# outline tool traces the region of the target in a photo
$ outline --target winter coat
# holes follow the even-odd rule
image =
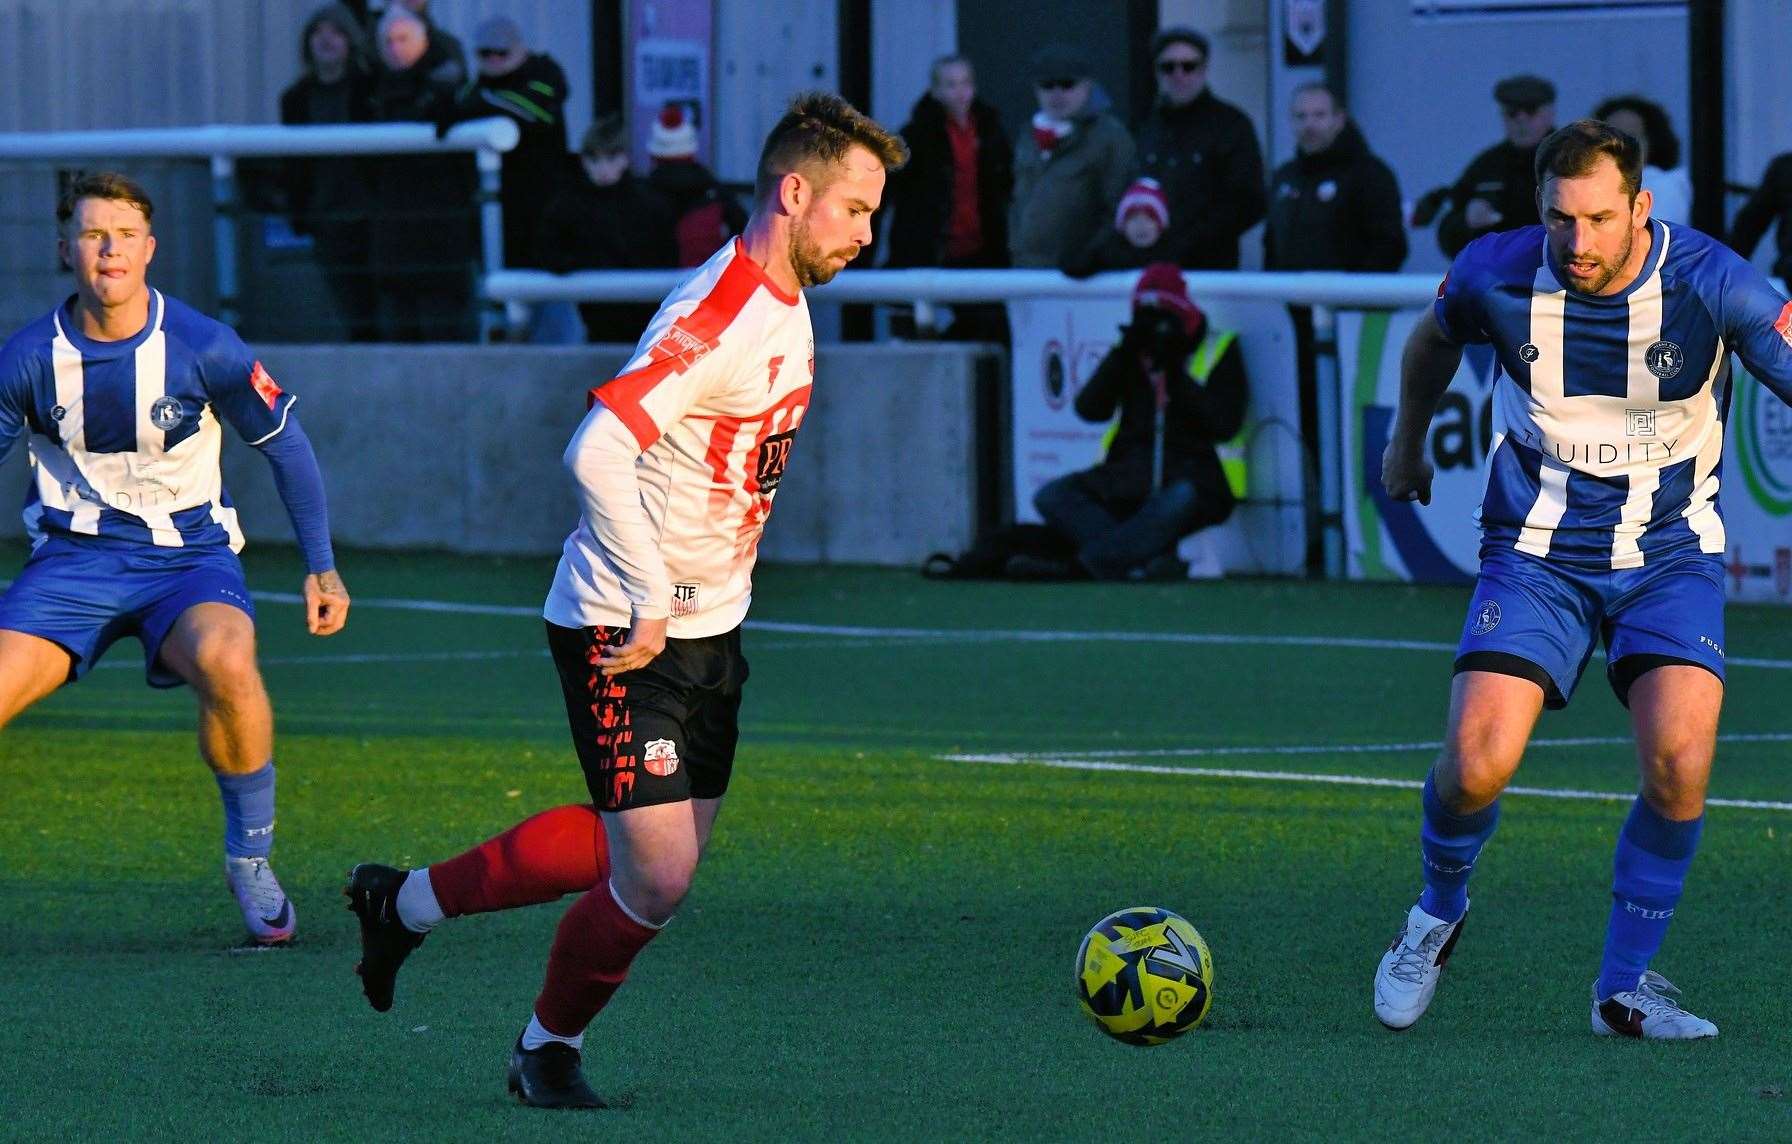
[[[1534,148],[1520,149],[1505,140],[1482,152],[1473,159],[1451,190],[1451,209],[1437,222],[1437,239],[1442,252],[1452,258],[1471,242],[1485,234],[1539,224],[1540,220],[1535,197]],[[1486,200],[1502,217],[1494,226],[1472,229],[1465,220],[1466,204],[1476,198]]]
[[[1179,251],[1176,261],[1185,268],[1236,269],[1239,264],[1238,238],[1263,217],[1265,208],[1263,159],[1251,121],[1242,110],[1205,90],[1191,102],[1178,108],[1159,101],[1136,131],[1140,175],[1155,178],[1162,186],[1168,202],[1172,246]]]
[[[1727,241],[1734,250],[1745,258],[1751,257],[1756,246],[1768,227],[1777,223],[1776,239],[1777,256],[1773,264],[1773,274],[1782,278],[1792,277],[1792,152],[1771,159],[1758,187],[1735,216]]]
[[[1014,266],[1055,268],[1085,250],[1101,229],[1111,226],[1114,209],[1133,175],[1134,146],[1123,125],[1111,116],[1086,109],[1073,120],[1074,129],[1049,152],[1042,151],[1029,130],[1016,143],[1014,199],[1010,211],[1010,247]]]
[[[504,263],[510,267],[542,266],[542,255],[534,243],[536,214],[561,190],[560,183],[568,174],[568,150],[564,109],[569,87],[562,68],[548,55],[538,53],[529,55],[514,71],[496,78],[478,74],[474,83],[460,94],[451,116],[454,122],[498,115],[516,121],[520,134],[516,147],[502,155],[500,194],[504,224]]]
[[[476,178],[471,156],[463,153],[387,155],[374,158],[377,214],[373,221],[372,257],[375,264],[383,273],[463,273],[477,257]],[[448,85],[431,77],[427,57],[402,72],[381,68],[372,93],[372,118],[378,122],[436,122],[453,107],[455,93]]]
[[[1391,170],[1372,153],[1354,123],[1347,123],[1331,145],[1316,153],[1301,153],[1277,169],[1271,183],[1268,223],[1265,233],[1265,268],[1273,270],[1333,270],[1392,272],[1398,270],[1408,251],[1398,184]]]
[[[918,100],[901,132],[910,149],[909,163],[891,176],[886,198],[889,206],[888,267],[939,266],[945,264],[948,229],[954,205],[954,156],[948,136],[946,109],[929,93]],[[1008,262],[1008,211],[1014,183],[1013,150],[995,107],[979,99],[973,102],[969,114],[977,135],[977,212],[981,223],[982,249],[962,264],[1003,267]]]
[[[1248,405],[1248,386],[1237,340],[1226,347],[1204,385],[1196,382],[1184,367],[1166,371],[1167,406],[1164,411],[1163,472],[1165,483],[1184,478],[1195,484],[1199,501],[1222,507],[1218,519],[1229,513],[1234,499],[1215,446],[1239,434]],[[1084,421],[1105,422],[1120,415],[1103,467],[1120,495],[1142,500],[1150,493],[1157,419],[1156,392],[1134,338],[1128,337],[1109,351],[1075,399],[1075,412]],[[1199,345],[1195,343],[1178,360],[1183,366]]]
[[[539,213],[534,242],[544,268],[557,273],[585,270],[658,268],[676,266],[671,209],[645,182],[626,172],[615,186],[598,187],[580,173],[565,182],[556,196]],[[591,342],[635,343],[658,308],[656,303],[582,303],[579,308]]]
[[[364,217],[373,198],[370,189],[370,161],[367,156],[345,155],[285,159],[280,162],[281,182],[295,231],[312,234],[319,221],[327,227],[351,222],[364,227]],[[280,122],[285,125],[369,122],[373,113],[371,98],[374,77],[351,67],[337,83],[323,84],[309,73],[285,89],[280,96]]]
[[[678,267],[700,266],[732,236],[743,232],[747,221],[746,212],[707,167],[694,160],[686,161],[658,161],[647,178],[647,183],[671,208]]]

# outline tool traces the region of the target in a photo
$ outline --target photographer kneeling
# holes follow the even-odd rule
[[[1223,466],[1217,446],[1239,435],[1247,405],[1247,381],[1233,332],[1209,329],[1202,310],[1189,298],[1181,271],[1171,263],[1155,263],[1145,268],[1133,293],[1133,320],[1075,399],[1075,411],[1084,421],[1107,421],[1120,411],[1105,459],[1094,467],[1056,479],[1039,489],[1033,503],[1046,522],[1076,546],[1077,566],[1046,568],[1052,561],[1016,557],[1009,570],[1025,575],[1086,574],[1097,579],[1169,578],[1186,574],[1174,551],[1181,537],[1227,519],[1242,492],[1242,460],[1233,475]]]

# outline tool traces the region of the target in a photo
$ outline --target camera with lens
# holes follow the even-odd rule
[[[1157,306],[1141,305],[1135,309],[1132,323],[1125,329],[1125,340],[1137,351],[1160,363],[1170,362],[1190,352],[1189,338],[1181,316]]]

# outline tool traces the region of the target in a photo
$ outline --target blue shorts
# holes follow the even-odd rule
[[[200,603],[222,603],[237,607],[253,619],[254,612],[240,561],[226,546],[214,545],[186,548],[165,548],[133,543],[78,540],[52,535],[38,546],[0,601],[0,627],[41,637],[60,645],[72,655],[70,681],[85,675],[113,642],[125,636],[136,635],[144,646],[147,681],[154,687],[175,687],[185,682],[160,662],[159,649],[169,631],[185,610]]]
[[[1483,550],[1481,569],[1459,645],[1455,671],[1484,670],[1531,679],[1544,689],[1548,708],[1564,708],[1600,638],[1606,647],[1608,680],[1619,700],[1627,706],[1630,687],[1647,670],[1670,664],[1699,666],[1724,679],[1724,574],[1721,556],[1694,551],[1634,569],[1590,569],[1555,563],[1503,548]]]

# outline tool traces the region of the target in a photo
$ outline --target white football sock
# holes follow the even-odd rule
[[[561,1036],[546,1029],[532,1011],[530,1022],[521,1037],[522,1047],[526,1050],[535,1050],[550,1042],[559,1042],[570,1046],[576,1050],[582,1049],[583,1033],[571,1037]]]
[[[428,867],[411,870],[396,894],[396,905],[399,918],[406,928],[414,932],[427,933],[446,918],[433,890]]]

